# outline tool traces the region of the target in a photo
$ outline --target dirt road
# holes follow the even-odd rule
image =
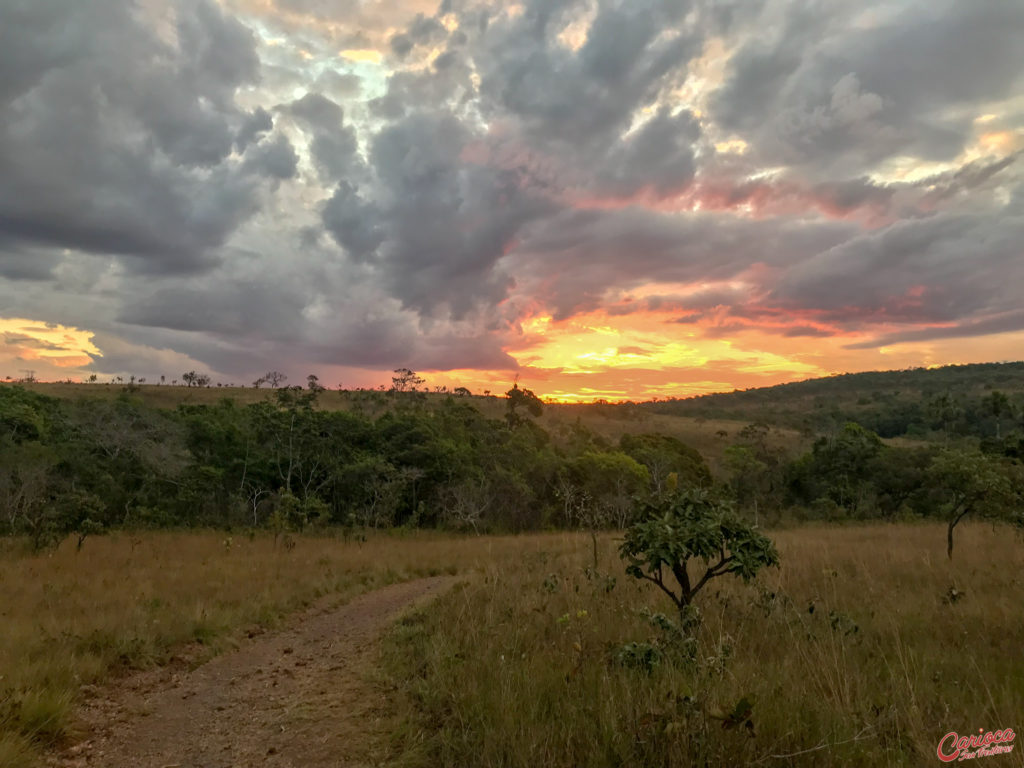
[[[51,765],[67,768],[236,768],[267,765],[271,768],[316,768],[377,765],[382,755],[384,699],[367,678],[381,632],[406,609],[439,593],[454,583],[454,577],[438,577],[397,584],[358,597],[340,607],[326,610],[324,602],[292,620],[284,630],[246,640],[241,647],[190,671],[155,670],[121,682],[85,703],[79,725],[84,739],[50,760]]]

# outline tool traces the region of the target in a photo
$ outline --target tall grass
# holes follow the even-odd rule
[[[399,624],[387,642],[384,660],[406,710],[394,747],[401,766],[504,766],[906,766],[936,764],[936,743],[947,733],[1024,727],[1024,619],[1023,544],[1013,533],[980,525],[965,527],[952,565],[943,557],[943,529],[936,525],[878,526],[800,529],[775,533],[783,563],[750,586],[721,580],[698,598],[704,617],[695,660],[676,650],[650,614],[671,609],[662,594],[624,576],[612,541],[607,539],[597,572],[590,568],[590,541],[573,536],[524,539],[518,560],[492,564],[481,578]],[[1022,764],[1016,754],[1006,764]]]
[[[162,532],[136,535],[125,533],[88,539],[80,553],[70,540],[54,553],[29,556],[15,541],[0,541],[0,768],[19,768],[33,764],[40,748],[64,738],[82,687],[103,680],[122,670],[166,663],[176,654],[195,664],[230,645],[248,628],[273,626],[285,614],[325,595],[336,595],[339,601],[386,583],[473,567],[487,552],[519,546],[509,539],[452,539],[426,534],[381,536],[359,543],[326,537],[296,537],[294,547],[277,546],[270,536]]]

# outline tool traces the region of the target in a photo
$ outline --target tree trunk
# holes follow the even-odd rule
[[[951,518],[947,532],[947,556],[950,561],[952,561],[953,555],[953,539],[954,529],[963,518],[971,509],[968,507],[958,514]]]

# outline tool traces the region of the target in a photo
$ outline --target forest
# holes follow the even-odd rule
[[[52,397],[16,383],[0,386],[0,521],[6,534],[25,537],[39,550],[74,535],[80,547],[88,536],[119,528],[270,528],[277,534],[336,525],[351,533],[368,528],[434,528],[497,533],[562,528],[595,530],[627,527],[647,502],[663,493],[668,482],[708,491],[754,522],[771,525],[807,521],[942,519],[952,528],[967,516],[1018,521],[1024,473],[1024,392],[1019,388],[1024,363],[843,376],[738,393],[642,404],[573,405],[556,428],[540,426],[546,405],[531,390],[515,385],[501,398],[421,391],[400,371],[391,390],[348,392],[344,407],[324,407],[324,398],[338,396],[315,383],[258,390],[260,400],[245,402],[228,396],[204,404],[186,400],[168,408],[145,403],[134,383],[105,398],[90,395],[110,385],[75,385],[76,397]],[[720,432],[713,474],[706,457],[673,434],[672,420],[645,421],[652,412],[699,420],[732,416],[741,428]],[[804,408],[800,444],[784,447],[772,435],[795,424],[795,408]],[[602,426],[617,419],[633,419],[631,431],[616,436]]]

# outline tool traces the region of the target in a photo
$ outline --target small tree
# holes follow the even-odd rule
[[[650,503],[641,520],[630,527],[620,548],[620,556],[627,561],[626,573],[634,577],[650,581],[668,596],[676,606],[684,625],[690,622],[689,609],[696,595],[712,579],[730,573],[750,581],[762,567],[778,565],[779,558],[773,542],[753,527],[739,519],[728,505],[713,498],[703,489],[665,494]],[[704,565],[691,575],[691,561],[698,560]],[[678,589],[665,580],[668,574],[672,574]]]
[[[391,390],[395,392],[405,392],[410,390],[414,390],[419,386],[425,383],[425,380],[413,371],[407,368],[394,369],[395,376],[392,377],[392,386]]]
[[[541,416],[543,411],[543,403],[530,389],[519,389],[516,381],[513,388],[506,392],[507,404],[507,410],[506,419],[510,429],[513,429],[521,423],[523,419],[516,410],[522,408],[535,418]]]
[[[272,388],[277,388],[287,380],[287,376],[279,371],[271,370],[262,377],[262,381],[270,384]]]
[[[952,561],[954,544],[954,530],[966,516],[973,513],[978,516],[1009,519],[1015,510],[1013,485],[1000,463],[980,453],[961,451],[945,451],[934,459],[928,473],[930,484],[948,495],[949,503],[947,511],[947,557]]]
[[[182,374],[182,379],[188,387],[192,387],[196,382],[199,375],[194,371],[190,371]]]

